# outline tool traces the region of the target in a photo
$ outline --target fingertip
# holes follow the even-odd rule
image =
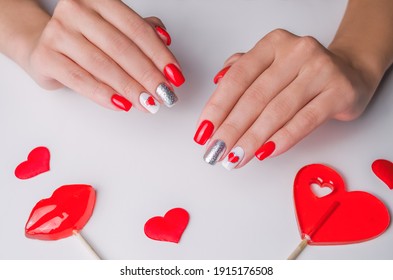
[[[230,68],[232,66],[228,66],[226,67],[225,67],[218,72],[215,76],[213,80],[214,84],[218,84],[221,79],[222,79]]]
[[[162,27],[157,25],[157,26],[154,27],[158,35],[164,43],[168,46],[170,46],[172,41],[170,34]]]
[[[262,161],[272,155],[276,149],[276,143],[273,141],[270,140],[261,145],[255,153],[255,156],[258,160]]]

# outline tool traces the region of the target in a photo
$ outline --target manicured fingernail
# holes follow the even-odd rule
[[[199,144],[202,145],[204,145],[210,138],[214,130],[214,126],[212,122],[208,120],[203,120],[205,121],[202,121],[197,130],[194,136],[194,141]]]
[[[132,105],[132,103],[128,100],[122,96],[117,94],[113,94],[111,98],[111,102],[117,107],[122,110],[127,111],[128,111],[131,109]]]
[[[255,153],[255,156],[261,161],[268,157],[274,152],[275,148],[275,143],[271,141],[264,143]]]
[[[143,92],[142,92],[139,97],[139,100],[142,106],[150,112],[150,113],[155,114],[159,110],[160,106],[159,102],[155,99],[150,94]]]
[[[223,167],[230,171],[231,170],[235,168],[242,160],[243,159],[245,154],[243,149],[241,147],[237,146],[238,147],[233,148],[227,156],[223,161],[222,163]]]
[[[159,96],[167,107],[173,107],[178,100],[178,98],[174,92],[164,83],[160,83],[162,84],[159,84],[156,90],[157,95]]]
[[[185,81],[185,79],[182,73],[176,65],[172,64],[168,64],[164,69],[164,74],[165,76],[171,83],[177,87],[178,87],[184,83]]]
[[[163,28],[159,26],[156,26],[155,29],[158,34],[167,46],[169,46],[171,43],[171,38],[168,32]]]
[[[225,152],[226,146],[225,142],[222,141],[217,139],[210,145],[204,156],[204,158],[205,162],[211,165],[215,165],[217,161],[219,161],[224,152]]]
[[[230,66],[228,66],[224,68],[218,72],[214,78],[214,84],[218,84],[218,83],[225,75],[230,68]]]

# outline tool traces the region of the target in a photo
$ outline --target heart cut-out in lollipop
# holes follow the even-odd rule
[[[378,159],[373,162],[372,167],[373,172],[375,173],[377,177],[381,179],[390,189],[393,189],[393,163],[387,160],[383,159]]]
[[[38,175],[47,171],[49,171],[50,167],[50,153],[47,147],[36,147],[28,154],[27,160],[19,164],[16,168],[14,173],[17,178],[22,179],[28,179]]]
[[[298,224],[302,240],[298,247],[288,259],[295,259],[300,253],[306,245],[335,245],[355,243],[369,240],[378,236],[384,232],[388,227],[390,222],[390,216],[387,208],[384,203],[370,193],[359,191],[347,192],[343,178],[333,169],[321,164],[313,164],[304,167],[298,172],[294,181],[294,199]],[[319,197],[313,192],[311,186],[313,184],[317,184],[322,187],[328,187],[332,190],[329,194]]]
[[[174,208],[165,213],[164,217],[158,216],[151,218],[145,223],[144,230],[146,236],[154,240],[171,242],[178,243],[189,221],[189,215],[187,211],[181,208]]]
[[[78,184],[76,185],[65,185],[60,187],[54,191],[51,197],[39,201],[34,207],[31,212],[25,227],[25,235],[29,238],[44,240],[56,240],[68,237],[74,235],[80,238],[89,247],[98,259],[99,257],[96,252],[87,242],[82,236],[80,232],[86,224],[92,215],[95,204],[96,196],[94,188],[89,185]]]

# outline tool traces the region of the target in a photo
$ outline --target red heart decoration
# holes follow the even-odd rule
[[[145,223],[144,230],[146,236],[154,240],[171,242],[178,243],[184,231],[187,226],[189,219],[189,215],[187,211],[181,208],[175,208],[168,211],[164,216],[165,217],[158,216],[151,218]]]
[[[376,176],[380,178],[390,189],[393,189],[393,163],[387,160],[381,159],[377,159],[379,160],[374,161],[372,165],[372,169]]]
[[[389,212],[384,203],[374,196],[366,192],[358,191],[347,192],[345,188],[345,183],[339,174],[334,170],[326,166],[319,164],[313,164],[304,167],[297,173],[294,183],[294,199],[298,223],[302,239],[306,239],[310,245],[334,244],[345,244],[366,241],[376,237],[383,233],[389,226],[390,220]],[[317,197],[312,191],[310,186],[317,183],[321,186],[327,186],[333,189],[331,193],[322,197]]]
[[[89,219],[93,211],[95,203],[95,191],[93,187],[88,185],[66,185],[60,187],[54,191],[51,197],[40,201],[36,204],[31,213],[25,227],[25,237],[44,240],[55,240],[68,237],[82,229]]]
[[[50,162],[50,154],[49,150],[45,147],[37,147],[30,152],[27,158],[27,160],[19,164],[16,168],[14,173],[17,178],[22,179],[28,179],[45,172],[50,169],[49,160]]]
[[[153,98],[153,97],[150,96],[146,101],[146,104],[151,106],[155,106],[156,104]]]
[[[239,161],[239,157],[238,156],[234,156],[236,155],[232,152],[228,154],[228,161],[232,163],[235,163]]]

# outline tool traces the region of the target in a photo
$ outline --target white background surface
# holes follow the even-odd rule
[[[250,49],[263,35],[276,28],[283,28],[300,35],[313,35],[326,46],[333,36],[344,11],[346,0],[267,1],[259,0],[181,0],[153,1],[139,0],[127,2],[143,16],[156,15],[163,20],[173,40],[171,49],[180,61],[187,80],[186,84],[176,91],[180,100],[176,106],[170,109],[162,107],[157,115],[144,114],[134,109],[128,113],[116,112],[104,109],[68,90],[48,92],[40,88],[17,65],[0,55],[0,259],[92,259],[91,255],[76,237],[51,242],[27,239],[24,235],[24,226],[32,208],[40,199],[49,197],[56,188],[64,184],[83,183],[93,185],[97,191],[97,200],[94,214],[83,230],[84,234],[104,259],[285,259],[300,241],[292,198],[292,184],[297,171],[306,164],[322,163],[335,167],[345,179],[348,189],[368,191],[381,198],[392,212],[393,192],[372,173],[371,164],[377,158],[393,159],[393,135],[391,131],[393,95],[393,78],[391,74],[386,77],[365,114],[358,120],[350,123],[328,122],[286,154],[259,163],[256,159],[240,170],[229,172],[219,165],[209,166],[202,159],[204,148],[192,142],[197,120],[207,99],[214,89],[212,79],[226,58],[233,53]],[[393,259],[393,230],[390,226],[384,235],[367,242],[342,246],[309,246],[299,258],[304,259]],[[190,212],[190,222],[179,244],[152,241],[143,234],[144,223],[151,217],[163,214],[172,207],[183,207]],[[25,181],[15,179],[14,170],[33,147],[48,146],[52,154],[51,171]]]

